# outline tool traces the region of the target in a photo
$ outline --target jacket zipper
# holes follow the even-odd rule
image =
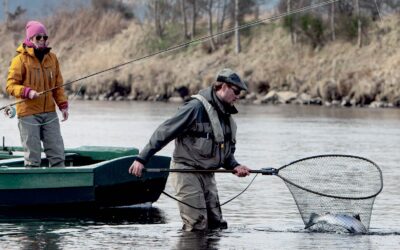
[[[43,63],[45,59],[46,55],[45,55],[42,60],[42,62],[39,61],[40,66],[39,79],[39,83],[40,81],[40,75],[43,75],[43,88],[44,86],[43,91],[47,90],[46,89],[45,78],[45,76],[47,77],[46,73],[45,75],[45,70],[43,68]],[[46,106],[47,98],[47,94],[45,94],[44,99],[43,112],[46,112]],[[39,60],[38,58],[37,60]]]

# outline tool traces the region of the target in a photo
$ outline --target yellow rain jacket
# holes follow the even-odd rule
[[[35,55],[34,50],[35,49],[24,46],[22,43],[17,50],[18,54],[13,58],[8,74],[6,89],[7,93],[17,98],[17,100],[25,99],[24,92],[24,88],[30,88],[38,92],[42,92],[63,84],[63,79],[60,71],[58,59],[54,53],[48,52],[44,57],[41,63]],[[55,111],[54,101],[61,110],[68,107],[67,98],[64,93],[64,89],[61,87],[41,95],[35,99],[29,100],[29,99],[16,105],[18,118],[30,115]]]

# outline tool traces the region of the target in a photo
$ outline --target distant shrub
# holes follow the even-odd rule
[[[358,18],[353,16],[341,15],[337,22],[337,30],[338,34],[345,38],[345,39],[352,40],[357,38],[358,34]],[[365,16],[361,16],[362,29],[365,30],[370,26],[370,22],[371,22],[369,18]]]
[[[289,31],[291,31],[291,30],[294,26],[294,15],[288,15],[283,18],[283,23],[282,21],[283,28]]]
[[[165,33],[162,37],[156,36],[154,35],[154,31],[152,26],[148,31],[148,32],[146,40],[146,45],[145,45],[150,52],[154,52],[159,51],[175,46],[184,42],[182,39],[181,27],[178,25],[170,24],[166,24],[165,27]]]
[[[324,29],[324,25],[322,19],[319,17],[314,15],[308,14],[300,16],[300,29],[302,34],[306,37],[307,37],[311,44],[314,49],[318,46],[322,45]]]
[[[283,28],[289,32],[294,32],[299,35],[302,40],[310,43],[313,48],[315,48],[322,45],[323,40],[324,28],[324,24],[322,18],[318,16],[310,14],[306,14],[304,15],[293,15],[285,16],[282,23]]]
[[[134,18],[134,14],[132,8],[128,5],[120,1],[114,0],[92,0],[92,5],[94,9],[102,11],[107,11],[111,10],[116,11],[122,14],[124,18],[129,19],[130,19]]]

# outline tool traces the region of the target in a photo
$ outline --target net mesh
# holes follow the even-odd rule
[[[374,163],[367,159],[355,156],[343,155],[321,155],[302,159],[291,163],[280,168],[277,176],[283,179],[293,196],[305,225],[309,222],[312,214],[323,215],[328,213],[333,214],[359,215],[363,225],[368,229],[369,227],[373,204],[376,196],[380,193],[383,187],[382,173],[379,167]]]

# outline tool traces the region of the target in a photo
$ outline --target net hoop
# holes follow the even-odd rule
[[[370,199],[376,197],[382,191],[383,187],[383,179],[382,172],[378,165],[372,161],[366,158],[358,156],[351,155],[337,154],[326,154],[324,155],[320,155],[303,158],[292,162],[281,167],[280,167],[275,175],[282,179],[285,183],[292,185],[307,192],[326,197],[338,199],[353,200],[359,200]],[[300,162],[312,159],[321,158],[325,158],[328,157],[340,157],[353,158],[365,161],[371,164],[378,170],[380,178],[380,185],[381,183],[379,190],[374,194],[362,197],[356,197],[340,196],[328,194],[321,193],[299,185],[295,183],[280,175],[279,172],[283,169],[289,166],[297,163]]]

